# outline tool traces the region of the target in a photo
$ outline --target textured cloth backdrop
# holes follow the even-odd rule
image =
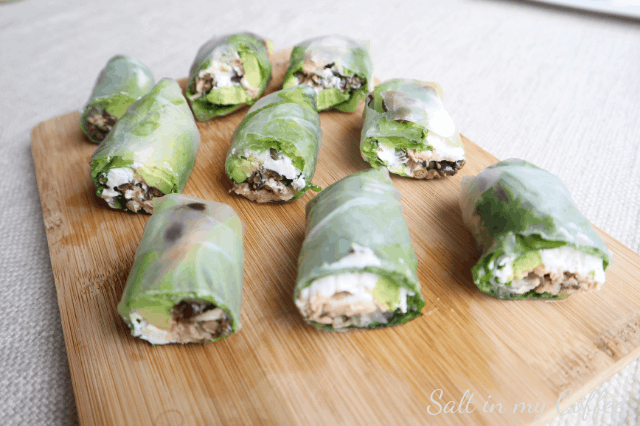
[[[132,55],[150,67],[156,77],[185,77],[198,46],[210,35],[248,29],[271,38],[279,50],[312,36],[337,32],[371,41],[375,72],[379,78],[408,77],[441,82],[449,110],[462,133],[499,158],[521,157],[551,171],[565,181],[581,211],[601,228],[636,251],[640,248],[640,22],[517,1],[444,0],[304,2],[294,1],[140,1],[114,0],[110,2],[24,0],[0,4],[0,232],[0,425],[60,425],[78,422],[76,413],[30,146],[30,129],[39,122],[83,106],[99,71],[114,53]],[[552,425],[634,425],[640,423],[640,373],[637,360],[594,391],[616,401],[621,413],[567,413],[553,421]]]

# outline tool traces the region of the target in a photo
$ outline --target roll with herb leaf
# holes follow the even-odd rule
[[[481,257],[472,270],[474,282],[482,292],[504,299],[545,298],[562,298],[576,292],[600,288],[605,280],[605,271],[611,260],[611,253],[604,242],[574,204],[567,188],[556,176],[528,162],[517,159],[509,159],[490,166],[474,177],[464,177],[461,184],[460,205],[465,225],[474,235]]]

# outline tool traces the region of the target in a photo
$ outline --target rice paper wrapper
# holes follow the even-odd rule
[[[105,187],[105,179],[109,170],[114,168],[131,167],[135,168],[135,176],[165,194],[182,192],[194,165],[200,142],[200,135],[192,114],[178,84],[173,79],[163,79],[155,85],[151,92],[130,106],[126,114],[121,117],[107,137],[97,148],[91,158],[91,177],[95,184],[97,195],[100,196]]]
[[[361,154],[373,167],[385,165],[377,156],[378,142],[399,149],[415,149],[419,151],[434,150],[443,154],[451,154],[464,160],[464,145],[451,117],[444,106],[442,90],[437,83],[406,79],[393,79],[377,85],[367,98],[364,111],[364,123],[361,135]],[[437,135],[439,138],[430,138],[429,134]]]
[[[374,323],[367,327],[372,329],[406,323],[420,316],[424,303],[417,274],[417,262],[406,222],[402,214],[401,195],[393,185],[386,168],[377,168],[354,173],[326,188],[306,205],[306,236],[298,260],[298,272],[294,300],[304,288],[309,287],[316,279],[331,275],[354,272],[371,272],[389,280],[397,287],[403,287],[413,292],[414,296],[407,296],[407,313],[394,316],[387,324]],[[353,252],[354,247],[370,249],[380,261],[375,264],[355,266],[337,262]],[[326,330],[332,330],[331,326],[310,322],[317,327]]]
[[[262,98],[252,106],[243,120],[233,133],[225,165],[226,174],[233,182],[240,183],[250,176],[251,172],[247,161],[240,158],[249,155],[247,151],[261,152],[274,148],[290,158],[297,169],[301,170],[307,184],[304,188],[296,192],[291,201],[301,197],[308,189],[321,190],[311,183],[316,168],[317,158],[321,146],[322,132],[316,105],[316,94],[310,86],[299,86],[272,93]]]
[[[92,142],[98,143],[102,140],[94,138],[87,127],[87,116],[104,111],[118,119],[123,116],[129,106],[152,89],[153,85],[153,77],[151,72],[145,65],[133,58],[122,55],[117,55],[110,59],[101,71],[95,84],[91,95],[87,103],[81,111],[80,126],[83,131]]]
[[[231,326],[234,333],[240,328],[240,321],[243,275],[243,225],[235,211],[228,205],[184,195],[173,194],[154,200],[154,213],[147,222],[117,311],[133,330],[130,315],[134,312],[139,312],[157,328],[166,329],[170,327],[171,311],[174,306],[184,300],[198,300],[211,303],[223,309],[231,318]]]
[[[246,33],[218,36],[211,39],[200,47],[190,68],[186,94],[197,121],[205,121],[218,116],[224,116],[246,105],[253,105],[265,90],[272,76],[272,69],[270,59],[273,52],[273,43],[269,40],[247,31]],[[207,69],[214,60],[232,60],[236,54],[240,56],[247,78],[258,90],[258,95],[254,98],[247,92],[243,94],[242,89],[224,88],[218,90],[214,88],[208,95],[197,97],[194,87],[196,78],[200,72]]]
[[[324,89],[319,93],[318,110],[333,108],[345,112],[354,112],[359,104],[370,90],[373,84],[373,68],[368,45],[344,36],[336,35],[330,35],[307,40],[297,45],[293,48],[288,69],[285,74],[283,88],[293,87],[298,83],[295,75],[303,70],[318,73],[333,63],[342,76],[358,76],[366,81],[361,88],[355,90],[350,94],[345,94],[337,89]]]
[[[505,256],[520,256],[533,251],[569,246],[577,250],[602,259],[604,270],[610,264],[612,254],[587,218],[577,209],[566,186],[554,175],[532,164],[520,159],[509,159],[490,166],[474,177],[464,176],[461,185],[460,205],[465,225],[473,234],[481,256],[477,264],[472,267],[473,279],[480,290],[493,296],[512,299],[533,298],[562,298],[568,295],[552,295],[548,293],[537,293],[532,290],[521,295],[513,294],[508,295],[497,292],[494,288],[496,280],[492,266],[497,265],[499,259]]]

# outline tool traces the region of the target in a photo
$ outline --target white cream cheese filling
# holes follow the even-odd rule
[[[288,179],[292,180],[292,186],[294,190],[301,190],[307,185],[301,171],[294,166],[291,159],[284,155],[280,155],[279,158],[274,160],[271,156],[270,149],[259,153],[249,150],[245,152],[245,158],[254,158],[260,162],[263,168],[273,171]]]
[[[394,147],[387,146],[382,143],[378,143],[378,151],[377,155],[380,160],[386,163],[388,169],[393,172],[398,172],[408,173],[404,169],[411,158],[428,163],[432,161],[444,161],[455,162],[465,160],[464,148],[459,146],[455,146],[449,143],[442,137],[432,132],[428,132],[426,139],[426,143],[434,148],[432,150],[420,151],[413,149],[407,151],[403,150],[398,150]]]
[[[176,341],[172,341],[169,336],[171,331],[156,327],[148,322],[145,318],[141,316],[139,312],[135,311],[130,314],[130,320],[133,327],[132,332],[133,336],[138,337],[151,343],[159,345],[162,344],[177,343]]]
[[[216,84],[214,87],[222,88],[220,87],[229,87],[242,85],[241,83],[233,82],[232,78],[236,76],[244,76],[244,71],[241,66],[234,65],[214,59],[208,68],[200,71],[198,75],[201,78],[206,78],[207,74],[215,77]],[[240,57],[237,52],[231,52],[231,62],[240,63]]]
[[[132,191],[127,191],[123,194],[115,190],[118,186],[129,183],[136,184],[140,184],[146,192],[147,186],[144,182],[140,182],[136,180],[134,174],[137,169],[142,166],[143,163],[135,162],[131,165],[126,167],[111,169],[107,172],[105,186],[101,194],[101,198],[108,202],[111,207],[118,207],[118,203],[116,197],[123,195],[128,199],[132,198]]]
[[[390,306],[376,299],[373,294],[375,287],[381,278],[378,274],[367,272],[356,272],[331,275],[317,279],[309,286],[300,291],[296,304],[302,313],[311,320],[323,324],[332,324],[336,329],[354,325],[362,327],[374,322],[387,323],[389,319],[382,314],[400,309],[402,313],[407,313],[407,297],[416,294],[405,288],[401,288],[398,306]],[[340,269],[351,267],[379,266],[381,262],[370,249],[354,244],[353,251],[336,262],[329,265],[330,268]],[[341,317],[347,317],[346,321]]]
[[[577,250],[571,246],[564,246],[554,249],[543,249],[539,250],[542,261],[542,265],[538,266],[538,272],[546,274],[564,274],[565,272],[573,274],[578,274],[584,277],[592,276],[594,281],[598,284],[598,289],[605,281],[605,274],[602,259]],[[515,256],[505,256],[497,261],[497,267],[494,271],[494,275],[499,283],[507,283],[511,280],[510,292],[518,294],[522,294],[532,289],[536,285],[527,283],[527,281],[514,279],[513,262],[518,258]]]

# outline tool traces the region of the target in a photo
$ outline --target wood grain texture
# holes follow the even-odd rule
[[[514,412],[515,403],[546,404],[540,422],[556,416],[555,404],[562,392],[571,388],[572,398],[564,398],[559,409],[563,410],[640,355],[640,256],[603,232],[599,232],[615,255],[602,291],[574,295],[560,302],[498,300],[478,292],[472,282],[470,268],[478,260],[471,234],[464,228],[457,200],[463,175],[473,175],[498,160],[464,137],[467,163],[458,175],[444,180],[419,181],[393,176],[394,185],[402,194],[404,210],[419,263],[418,271],[426,304],[422,317],[402,326],[366,332],[326,333],[306,325],[292,302],[298,255],[304,236],[304,207],[314,194],[285,205],[259,205],[228,193],[230,186],[223,167],[231,134],[248,110],[244,108],[225,118],[198,124],[203,139],[195,167],[184,193],[232,205],[246,225],[242,331],[211,345],[153,346],[134,338],[115,311],[148,216],[113,210],[97,197],[89,175],[89,159],[96,146],[88,142],[79,129],[77,111],[41,123],[32,131],[32,147],[69,362],[80,419],[85,424],[191,425],[220,424],[365,424],[519,425],[533,424],[538,413]],[[323,187],[368,166],[359,156],[362,105],[356,113],[321,112],[323,141],[313,182]],[[468,412],[430,415],[440,408],[430,401],[431,394],[443,407],[449,400],[459,402],[466,390],[474,395]],[[274,77],[267,92],[280,87],[290,51],[280,51],[274,57]],[[501,402],[504,412],[483,412],[483,405]]]

